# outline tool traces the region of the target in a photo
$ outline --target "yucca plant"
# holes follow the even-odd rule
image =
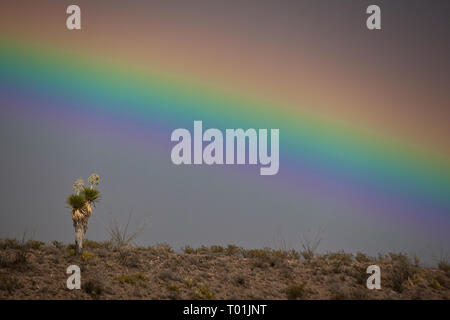
[[[100,194],[99,190],[92,188],[87,188],[85,186],[81,192],[82,197],[83,196],[85,200],[91,203],[95,206],[95,202],[99,200],[100,198]]]
[[[84,195],[80,195],[72,194],[67,198],[66,202],[69,206],[71,208],[74,210],[78,210],[82,209],[85,205],[86,203],[86,199]]]
[[[101,192],[93,187],[99,184],[99,174],[92,174],[88,180],[90,184],[89,188],[85,187],[84,182],[82,178],[76,180],[72,188],[75,192],[75,194],[70,194],[66,201],[72,211],[72,218],[75,231],[75,251],[77,255],[82,253],[82,250],[84,238],[87,228],[89,218],[92,214],[92,205],[99,201]]]

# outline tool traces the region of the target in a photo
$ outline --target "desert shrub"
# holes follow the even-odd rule
[[[139,257],[136,253],[134,249],[134,248],[127,246],[122,246],[117,249],[118,255],[118,260],[120,264],[124,266],[133,268],[137,268],[140,266],[140,262]]]
[[[355,257],[355,260],[358,262],[363,263],[367,263],[371,262],[372,259],[365,254],[360,252],[358,252]]]
[[[290,266],[286,265],[280,268],[280,275],[284,278],[289,280],[293,278],[293,270]]]
[[[195,280],[194,280],[191,278],[185,278],[184,281],[185,286],[188,288],[192,288],[196,284]]]
[[[88,262],[96,259],[98,257],[95,254],[87,250],[84,250],[81,255],[81,260],[84,262]]]
[[[46,243],[40,241],[34,240],[28,240],[25,245],[29,248],[37,250]]]
[[[410,262],[408,256],[404,254],[390,253],[391,260],[393,267],[391,276],[392,284],[393,289],[398,292],[402,292],[404,283],[412,274]]]
[[[342,261],[338,260],[333,260],[331,263],[332,269],[331,267],[331,272],[337,274],[342,272],[343,271],[344,263]]]
[[[355,266],[350,273],[350,274],[354,279],[355,277],[356,282],[358,285],[365,286],[367,281],[368,275],[366,272],[366,268],[358,266],[359,267]]]
[[[183,252],[187,254],[191,254],[195,253],[195,249],[188,245],[186,245],[183,249],[182,247]]]
[[[61,242],[54,240],[53,242],[52,240],[52,245],[58,249],[62,249],[64,246],[65,245]]]
[[[20,243],[15,239],[1,239],[0,242],[0,249],[18,249],[23,245]]]
[[[221,246],[217,245],[212,245],[210,248],[210,252],[215,253],[222,253],[226,250]]]
[[[10,294],[21,287],[17,278],[13,276],[6,273],[0,273],[0,291],[7,291],[9,295]]]
[[[307,295],[308,291],[306,288],[305,283],[301,283],[299,284],[293,284],[288,286],[285,290],[286,295],[289,300],[297,300],[295,299],[303,298]]]
[[[167,297],[170,299],[175,300],[179,299],[180,297],[180,292],[178,286],[176,284],[172,284],[167,287],[169,292]]]
[[[294,250],[290,250],[289,252],[288,250],[288,258],[297,260],[301,257],[300,256],[299,252],[298,252]]]
[[[118,277],[118,281],[123,284],[125,283],[135,285],[139,282],[145,282],[148,280],[146,276],[142,273],[138,273],[134,274],[125,274]]]
[[[302,250],[300,252],[304,259],[308,261],[312,260],[316,254],[317,249],[319,246],[322,240],[322,230],[319,229],[316,233],[312,233],[310,229],[307,232],[300,234],[300,242]]]
[[[314,253],[310,251],[305,250],[301,250],[303,251],[300,251],[301,256],[306,260],[309,261],[314,258]]]
[[[138,236],[142,233],[146,226],[146,221],[140,224],[134,232],[130,233],[128,232],[128,228],[131,220],[132,214],[131,210],[126,224],[122,226],[120,225],[115,216],[112,216],[110,220],[109,225],[106,230],[109,234],[111,238],[109,242],[110,242],[112,246],[118,247],[127,246],[131,245],[133,241],[137,239]]]
[[[83,196],[86,201],[90,202],[95,205],[96,201],[100,200],[100,191],[94,188],[84,187],[83,188],[81,192],[81,196]]]
[[[207,287],[204,285],[201,286],[201,287],[194,292],[194,299],[199,300],[207,300],[214,299],[214,295],[212,291]]]
[[[98,279],[90,279],[88,280],[83,282],[82,285],[82,289],[94,299],[98,299],[100,295],[102,295],[104,291],[104,287],[102,282]]]
[[[335,300],[347,300],[348,298],[348,294],[347,292],[342,286],[335,282],[331,282],[330,284],[329,282],[329,290],[331,294],[330,297],[330,299]]]
[[[172,283],[167,286],[167,287],[169,291],[175,292],[179,292],[179,287],[176,285],[178,284]]]
[[[3,255],[0,256],[0,267],[7,268],[9,268],[17,270],[24,270],[29,268],[30,267],[28,263],[27,256],[28,251],[26,247],[23,246],[16,250],[12,253]]]
[[[260,268],[274,267],[278,267],[283,265],[283,259],[287,258],[286,252],[277,250],[273,250],[269,248],[263,249],[257,249],[243,250],[242,252],[244,257],[253,259],[253,266]]]
[[[97,249],[102,247],[103,245],[101,243],[94,241],[93,241],[86,239],[83,244],[84,247],[86,248],[93,249]]]
[[[325,257],[330,260],[334,260],[339,262],[344,265],[348,265],[351,264],[352,260],[352,254],[344,253],[346,252],[340,251],[342,252],[332,253],[326,254]]]
[[[245,286],[247,281],[246,282],[246,277],[242,275],[237,275],[233,277],[233,281],[236,285],[241,286]]]
[[[169,244],[165,243],[158,243],[156,246],[156,250],[160,253],[173,253],[173,249],[172,248]]]
[[[216,250],[216,254],[220,249],[215,247],[219,247],[217,246],[213,246],[209,247],[202,245],[204,246],[202,246],[198,248],[193,248],[189,246],[186,246],[184,249],[185,253],[194,254],[205,254],[214,253],[213,249],[214,250]]]
[[[430,287],[436,290],[440,290],[441,289],[441,285],[437,279],[435,278],[434,277],[430,283]]]
[[[228,244],[225,250],[226,254],[229,255],[235,255],[241,252],[241,248],[235,245],[229,244]]]
[[[175,273],[172,270],[168,269],[167,269],[162,271],[159,274],[159,278],[164,281],[170,280],[175,281],[179,280]]]

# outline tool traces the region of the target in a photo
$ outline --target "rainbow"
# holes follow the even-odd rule
[[[150,144],[159,145],[170,161],[170,133],[176,127],[191,127],[194,120],[202,120],[206,126],[220,128],[280,128],[280,173],[270,179],[270,183],[278,183],[298,192],[310,192],[320,198],[339,198],[343,192],[355,200],[390,215],[403,210],[407,217],[416,216],[422,221],[433,217],[438,223],[447,225],[450,220],[450,160],[429,150],[416,150],[406,141],[400,143],[375,137],[365,128],[339,123],[313,112],[313,108],[297,108],[261,97],[260,100],[212,87],[207,82],[189,81],[165,75],[164,70],[141,71],[138,65],[116,61],[103,61],[97,56],[90,56],[46,46],[12,40],[12,37],[0,36],[0,84],[3,108],[11,112],[21,112],[19,105],[26,105],[28,117],[39,117],[54,122],[62,121],[63,116],[72,116],[77,125],[96,126],[96,121],[111,121],[129,126],[130,130],[117,132],[122,138],[133,140],[139,131],[143,138],[138,143],[140,147]],[[90,122],[82,121],[90,118],[95,119]]]

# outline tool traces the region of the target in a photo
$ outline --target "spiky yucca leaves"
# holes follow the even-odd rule
[[[71,208],[73,210],[79,210],[83,208],[86,204],[87,199],[86,198],[84,194],[79,195],[75,194],[71,194],[67,199],[66,202]]]
[[[87,202],[89,202],[95,205],[96,201],[98,201],[100,198],[100,191],[94,188],[86,188],[85,186],[81,192],[82,196],[83,195]]]

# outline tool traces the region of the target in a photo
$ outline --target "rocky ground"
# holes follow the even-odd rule
[[[313,255],[303,252],[263,249],[246,250],[232,245],[225,247],[215,246],[195,249],[187,247],[180,253],[176,253],[167,245],[144,248],[87,241],[84,252],[81,256],[75,256],[73,246],[67,246],[57,242],[47,244],[37,241],[19,242],[15,240],[0,240],[0,299],[450,299],[450,265],[445,261],[441,261],[438,268],[422,268],[419,261],[412,261],[406,255],[394,254],[372,258],[362,254],[353,255],[341,252],[322,255]],[[365,285],[367,277],[366,268],[374,263],[381,268],[381,290],[368,290]],[[81,268],[82,290],[69,290],[66,286],[67,277],[66,270],[69,265],[77,265]]]

